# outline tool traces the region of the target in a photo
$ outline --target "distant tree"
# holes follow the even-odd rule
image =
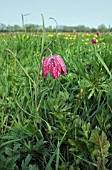
[[[50,26],[46,28],[46,32],[52,32],[53,31],[52,26]]]
[[[91,28],[91,32],[93,33],[97,32],[97,29],[95,28]]]
[[[79,32],[90,32],[90,28],[83,25],[79,25],[76,27],[76,31]]]
[[[59,25],[58,28],[58,32],[93,32],[93,33],[98,31],[101,32],[112,32],[112,28],[108,27],[110,28],[105,28],[107,27],[103,24],[102,24],[97,27],[99,28],[90,28],[84,25],[73,26]],[[6,25],[1,23],[0,26],[0,32],[7,32],[5,31],[11,32],[24,31],[25,28],[26,31],[31,32],[42,32],[43,30],[43,26],[41,25],[29,24],[25,24],[24,26],[24,30],[23,27],[18,26],[20,25],[15,25],[11,26],[11,25],[6,26]],[[46,26],[46,31],[49,32],[53,32],[51,31],[55,32],[56,30],[56,28],[52,28],[52,26],[48,26],[47,28]]]
[[[14,26],[8,25],[6,28],[8,32],[14,32]]]
[[[37,32],[38,30],[38,25],[32,24],[27,24],[25,25],[26,31],[31,32]]]
[[[22,28],[18,25],[14,25],[13,28],[13,30],[17,32],[18,31],[22,31]]]
[[[110,29],[110,32],[112,32],[112,26]]]
[[[63,26],[63,32],[68,32],[68,27],[67,26]]]
[[[105,25],[103,24],[102,24],[98,26],[98,30],[101,32],[107,32],[107,29]]]
[[[73,26],[64,26],[59,30],[62,30],[64,32],[73,32],[74,28]]]
[[[0,23],[0,32],[2,32],[6,31],[6,25],[2,23]]]

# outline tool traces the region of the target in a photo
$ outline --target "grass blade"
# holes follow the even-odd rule
[[[58,153],[59,148],[61,145],[66,134],[66,131],[62,138],[60,142],[58,141],[57,147],[55,151],[51,157],[45,169],[45,170],[49,170],[52,163],[56,154],[57,155],[59,156]],[[57,157],[57,161],[60,161],[58,159],[60,158]],[[57,167],[56,168],[59,166],[57,164]],[[58,169],[56,169],[56,170],[57,170]]]
[[[107,66],[99,54],[96,52],[96,55],[98,59],[104,67],[106,71],[107,71],[111,78],[112,76],[112,75]]]

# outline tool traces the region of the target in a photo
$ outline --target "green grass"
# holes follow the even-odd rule
[[[4,34],[0,34],[0,107],[0,168],[6,170],[51,170],[49,169],[58,170],[102,170],[111,169],[112,165],[112,115],[112,34],[102,34],[95,38],[99,39],[97,44],[92,44],[91,39],[97,35],[89,34],[80,34],[76,35],[70,34],[59,34],[56,39],[49,47],[53,54],[58,54],[62,56],[67,68],[67,75],[62,75],[57,79],[52,78],[49,73],[45,80],[42,76],[42,70],[40,70],[40,76],[38,81],[38,85],[35,85],[38,73],[40,62],[40,57],[42,53],[42,49],[46,48],[53,38],[49,33],[46,33],[44,37],[44,43],[42,43],[42,34],[18,33],[11,34],[8,33]],[[44,54],[43,58],[50,55],[49,50],[46,50]]]

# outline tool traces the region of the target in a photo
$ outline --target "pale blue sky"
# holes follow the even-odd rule
[[[112,28],[112,0],[0,0],[0,23],[3,23],[7,25],[12,25],[17,24],[21,26],[22,24],[21,13],[25,14],[27,13],[31,13],[31,14],[25,17],[25,23],[27,24],[31,23],[35,24],[42,25],[41,13],[42,14],[44,15],[45,22],[45,26],[50,26],[48,25],[54,26],[54,22],[48,19],[51,17],[55,18],[59,26],[60,25],[68,25],[72,26],[83,25],[91,27],[97,27],[101,24],[105,24],[107,27],[111,26]]]

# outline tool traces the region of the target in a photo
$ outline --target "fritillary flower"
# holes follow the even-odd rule
[[[45,79],[47,76],[48,72],[50,72],[50,75],[55,78],[57,78],[62,74],[67,74],[66,67],[66,66],[63,60],[60,55],[54,55],[52,56],[48,56],[45,58],[44,59],[42,67],[42,75]]]
[[[92,41],[93,44],[96,44],[97,42],[96,38],[93,38]]]
[[[99,32],[96,33],[98,37],[100,34],[100,32]]]

